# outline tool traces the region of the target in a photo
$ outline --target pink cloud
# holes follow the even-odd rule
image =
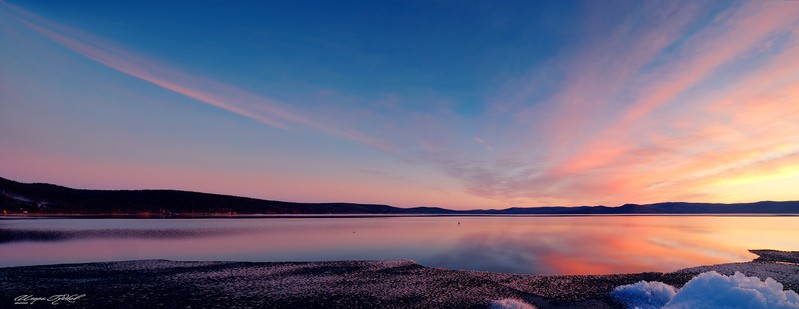
[[[722,177],[737,169],[783,158],[775,147],[796,144],[789,139],[797,134],[795,114],[797,81],[786,79],[796,66],[795,48],[787,48],[764,69],[736,83],[731,92],[720,94],[704,102],[693,101],[693,105],[683,104],[673,111],[660,113],[650,122],[641,122],[654,116],[653,111],[671,102],[693,87],[698,87],[719,69],[753,53],[763,52],[761,46],[778,34],[790,33],[795,45],[799,7],[756,3],[748,3],[731,14],[727,14],[685,44],[685,55],[674,60],[675,64],[657,70],[642,88],[640,97],[620,112],[612,112],[619,117],[607,125],[595,122],[599,116],[587,116],[610,111],[602,96],[596,97],[596,105],[586,111],[580,102],[591,102],[592,93],[620,93],[611,89],[627,87],[635,76],[623,64],[620,70],[609,70],[609,81],[597,79],[597,85],[579,81],[561,96],[573,100],[551,116],[559,133],[553,137],[563,143],[580,145],[575,148],[554,147],[551,157],[555,159],[536,180],[521,180],[516,188],[527,185],[530,194],[538,199],[572,195],[572,200],[619,203],[627,201],[663,201],[698,195],[702,190],[702,183],[716,177]],[[752,142],[747,130],[768,134],[757,134],[759,141]],[[706,114],[704,108],[724,104],[725,108],[715,108],[713,114]],[[770,88],[768,94],[757,97],[752,94]],[[579,134],[589,134],[590,138],[580,141]],[[592,91],[606,85],[612,90]],[[591,132],[591,125],[605,128]],[[790,145],[785,152],[790,154],[793,149]],[[687,125],[680,118],[692,120]],[[676,136],[667,139],[663,133]]]
[[[662,7],[648,9],[662,13],[650,19],[647,27],[621,26],[615,32],[597,38],[571,59],[565,71],[574,73],[565,81],[566,85],[548,104],[552,106],[552,110],[548,111],[548,119],[535,129],[551,132],[548,139],[553,154],[557,156],[574,151],[573,146],[584,141],[587,132],[595,130],[596,121],[604,118],[607,110],[613,108],[641,69],[654,61],[663,50],[681,37],[688,25],[696,19],[699,8],[696,4],[672,2]],[[630,37],[636,37],[636,41],[630,42]]]

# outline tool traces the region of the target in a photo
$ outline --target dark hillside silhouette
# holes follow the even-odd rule
[[[216,194],[171,190],[92,190],[74,189],[51,184],[34,183],[28,184],[0,178],[0,208],[10,214],[26,213],[31,214],[83,214],[87,215],[106,214],[147,214],[157,216],[163,216],[217,214],[284,214],[291,215],[314,214],[383,214],[496,215],[570,215],[593,214],[799,214],[799,201],[774,202],[770,201],[729,204],[672,202],[640,205],[631,203],[616,207],[600,206],[558,207],[519,207],[497,210],[452,210],[435,207],[424,207],[404,208],[375,204],[335,203],[301,203],[267,200]]]

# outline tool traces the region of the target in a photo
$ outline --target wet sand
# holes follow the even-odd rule
[[[266,263],[232,262],[188,262],[153,260],[0,268],[0,307],[54,307],[49,300],[36,300],[33,305],[14,306],[15,298],[24,295],[45,298],[60,294],[78,297],[72,304],[66,299],[57,303],[59,308],[145,308],[367,308],[485,308],[494,300],[509,298],[519,299],[542,308],[620,308],[608,294],[616,286],[643,281],[660,281],[679,287],[701,272],[715,270],[723,274],[731,274],[736,271],[763,279],[771,277],[784,284],[785,288],[799,291],[799,252],[752,250],[761,257],[751,262],[724,264],[690,268],[670,273],[654,273],[562,276],[505,274],[473,271],[461,271],[426,267],[409,260]]]

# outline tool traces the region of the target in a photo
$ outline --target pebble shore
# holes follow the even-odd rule
[[[487,308],[493,300],[510,298],[520,300],[540,308],[617,308],[621,306],[608,295],[616,286],[642,281],[659,281],[679,287],[699,273],[712,270],[728,275],[739,271],[749,276],[770,277],[784,284],[785,288],[799,291],[799,253],[768,250],[752,250],[759,258],[751,262],[694,267],[670,273],[655,273],[559,276],[507,274],[430,268],[409,260],[263,263],[237,262],[191,262],[152,260],[0,268],[0,307],[14,307],[15,299],[23,295],[48,298],[54,295],[85,295],[70,302],[64,299],[57,304],[59,308],[363,308]],[[53,308],[52,302],[41,300],[23,307]]]

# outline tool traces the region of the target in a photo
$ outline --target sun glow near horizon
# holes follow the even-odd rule
[[[169,188],[304,202],[353,202],[463,209],[550,205],[612,205],[674,201],[711,202],[750,202],[764,200],[799,200],[799,77],[799,2],[659,2],[609,1],[430,4],[425,2],[320,5],[253,3],[190,5],[178,2],[149,7],[123,2],[74,1],[68,5],[54,1],[0,1],[0,163],[0,176],[26,182],[49,182],[81,188],[122,189]]]

